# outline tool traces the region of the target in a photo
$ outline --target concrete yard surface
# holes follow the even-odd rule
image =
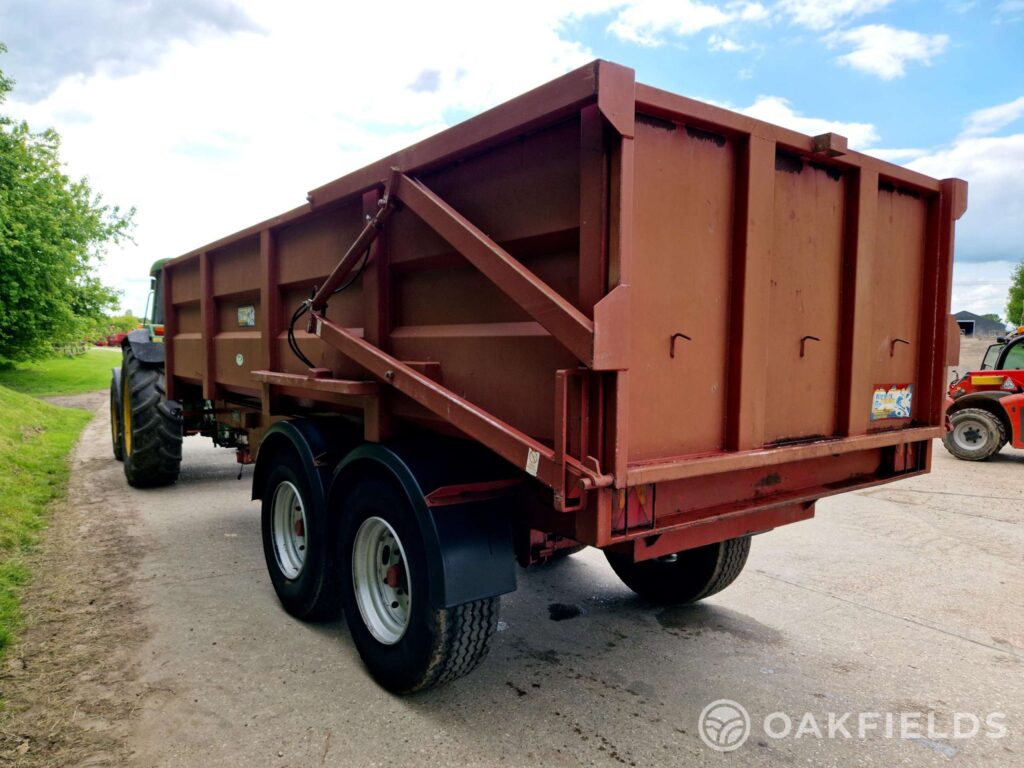
[[[724,761],[698,738],[697,719],[706,704],[724,698],[743,704],[754,722],[752,737],[735,754],[745,765],[810,764],[825,765],[1019,765],[1024,758],[1024,504],[1024,453],[1008,451],[987,465],[958,462],[936,445],[934,475],[821,501],[816,519],[755,538],[748,567],[733,586],[698,607],[664,609],[644,605],[619,583],[599,551],[587,550],[562,563],[519,573],[519,590],[502,600],[502,622],[490,656],[474,674],[441,690],[401,699],[381,691],[364,671],[343,623],[305,626],[280,610],[263,563],[257,504],[248,500],[248,470],[239,482],[231,454],[190,438],[181,481],[161,491],[124,491],[136,499],[149,543],[140,578],[152,637],[142,650],[145,684],[154,691],[140,711],[131,742],[140,764],[165,766],[322,765],[675,765]],[[829,714],[881,713],[878,729],[864,738],[769,738],[762,729],[764,717],[776,711],[790,716],[794,731],[808,712],[826,733]],[[984,718],[1003,713],[1006,737],[952,738],[951,719],[957,712]],[[885,714],[921,713],[921,739],[885,738]],[[774,719],[776,735],[786,720]]]

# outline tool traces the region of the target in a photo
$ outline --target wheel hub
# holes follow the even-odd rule
[[[306,522],[304,506],[301,495],[295,485],[287,480],[278,485],[274,495],[272,511],[272,534],[274,553],[279,570],[288,580],[295,580],[300,574],[304,566],[306,555]]]
[[[977,449],[986,443],[989,437],[987,429],[980,423],[972,419],[961,422],[954,427],[953,432],[953,439],[957,446],[964,450],[972,451]]]
[[[367,519],[360,526],[353,541],[352,562],[352,577],[356,602],[365,625],[376,640],[386,645],[393,645],[403,637],[408,626],[411,613],[411,589],[406,556],[401,542],[391,525],[382,518],[374,516]]]

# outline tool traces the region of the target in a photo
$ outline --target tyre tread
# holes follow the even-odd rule
[[[472,672],[486,657],[489,651],[491,639],[496,631],[499,612],[500,598],[492,597],[437,611],[438,627],[440,638],[437,650],[421,681],[412,690],[423,690],[451,682]]]

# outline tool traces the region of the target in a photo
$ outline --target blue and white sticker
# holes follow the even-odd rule
[[[875,387],[872,399],[871,420],[902,419],[910,419],[912,412],[912,384],[882,384]]]

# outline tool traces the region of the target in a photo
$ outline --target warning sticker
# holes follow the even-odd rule
[[[525,468],[527,473],[535,477],[537,476],[539,468],[540,453],[537,451],[529,448]]]
[[[912,384],[882,384],[876,386],[873,393],[871,411],[871,420],[900,419],[907,419],[911,417],[912,405]]]

